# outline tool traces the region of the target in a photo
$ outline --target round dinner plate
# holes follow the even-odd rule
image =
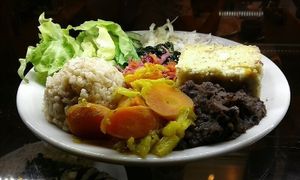
[[[47,121],[44,116],[43,109],[43,104],[44,86],[40,84],[36,81],[36,75],[33,70],[29,71],[26,77],[29,81],[29,83],[22,81],[19,86],[17,94],[17,106],[19,114],[26,125],[32,132],[45,141],[55,146],[56,147],[77,155],[83,156],[101,161],[123,164],[138,164],[143,165],[177,163],[182,163],[201,159],[218,155],[242,148],[251,144],[259,140],[275,128],[280,122],[282,120],[288,109],[290,101],[290,88],[287,79],[281,71],[271,60],[264,56],[262,56],[263,68],[263,74],[260,99],[265,103],[267,111],[267,115],[261,120],[259,124],[247,130],[244,134],[233,140],[179,151],[175,151],[164,157],[158,157],[153,155],[149,155],[145,158],[141,158],[135,155],[122,154],[112,149],[91,144],[75,141],[73,136],[70,134],[65,132]],[[238,43],[222,38],[211,36],[212,40],[211,42],[227,45],[234,45]]]

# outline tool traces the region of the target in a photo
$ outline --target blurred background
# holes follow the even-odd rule
[[[299,179],[300,167],[294,164],[300,163],[299,151],[292,151],[300,148],[298,136],[294,136],[300,127],[297,114],[300,110],[299,98],[300,84],[298,78],[300,65],[299,61],[300,49],[300,0],[262,0],[258,1],[228,0],[113,0],[101,0],[2,0],[0,4],[1,22],[0,34],[1,80],[0,91],[1,95],[0,104],[0,156],[26,143],[33,142],[38,140],[25,126],[18,115],[15,103],[15,98],[20,79],[17,74],[19,64],[18,59],[24,57],[28,46],[34,46],[39,42],[38,33],[38,17],[44,11],[47,18],[51,18],[65,28],[68,25],[78,25],[87,20],[105,19],[113,21],[121,25],[125,31],[138,30],[147,30],[152,23],[163,25],[167,19],[176,20],[173,24],[176,30],[190,31],[194,30],[201,33],[209,33],[246,44],[251,44],[259,46],[262,52],[280,67],[289,81],[292,91],[292,99],[289,113],[286,118],[273,132],[257,143],[255,147],[250,147],[250,153],[243,154],[243,150],[233,154],[229,157],[225,156],[218,159],[209,159],[205,164],[197,163],[186,166],[185,179],[198,179],[202,174],[205,179],[210,177],[209,173],[213,168],[216,176],[225,175],[223,179],[274,179],[279,176],[283,179]],[[146,171],[142,168],[128,167],[131,177],[135,177],[134,171]],[[169,169],[154,172],[159,175],[171,173]],[[255,168],[259,162],[261,167],[269,168],[268,172]],[[285,154],[285,143],[290,149]],[[148,168],[147,173],[153,174],[152,170]],[[255,161],[258,156],[261,161]],[[245,165],[245,158],[249,163]],[[269,151],[269,156],[264,155]],[[278,149],[275,145],[281,145]],[[290,174],[285,173],[288,169]]]
[[[274,43],[291,43],[293,42],[299,28],[293,26],[299,26],[300,10],[300,0],[250,0],[246,1],[238,0],[212,0],[208,1],[194,0],[114,0],[107,1],[103,0],[45,0],[41,1],[37,0],[2,0],[1,5],[1,51],[5,57],[16,56],[8,59],[15,59],[19,57],[24,57],[28,45],[35,45],[38,41],[38,17],[43,11],[47,17],[52,17],[55,21],[63,26],[72,25],[77,25],[87,20],[92,20],[101,19],[114,21],[120,24],[124,30],[143,30],[148,29],[151,23],[161,25],[165,23],[167,19],[173,20],[177,18],[173,24],[176,30],[195,30],[199,32],[208,33],[225,37],[234,38],[239,41]],[[286,24],[284,31],[280,29]],[[281,33],[277,34],[279,29]],[[268,36],[272,36],[273,40]]]
[[[148,29],[151,23],[161,25],[165,23],[167,19],[173,20],[178,18],[173,24],[176,30],[194,30],[205,33],[210,33],[220,36],[229,36],[239,33],[241,39],[249,41],[257,41],[263,38],[264,33],[268,33],[267,27],[275,31],[279,26],[283,26],[292,17],[293,21],[299,23],[300,14],[298,8],[300,5],[300,0],[266,0],[256,1],[250,0],[246,1],[238,0],[212,0],[208,1],[194,0],[114,0],[107,1],[103,0],[45,0],[41,1],[37,0],[5,0],[1,2],[1,36],[2,41],[1,45],[9,51],[14,51],[12,54],[23,57],[28,45],[33,45],[38,42],[38,17],[43,11],[47,17],[52,17],[55,21],[63,26],[72,25],[78,25],[87,20],[92,20],[101,19],[114,21],[120,24],[124,30],[143,30]],[[270,27],[265,26],[266,20],[270,23]],[[278,42],[282,41],[282,37],[276,37]],[[293,28],[289,27],[291,32]]]

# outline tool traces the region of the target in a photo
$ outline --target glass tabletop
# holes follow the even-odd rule
[[[202,33],[211,33],[243,44],[254,45],[258,46],[263,54],[273,61],[281,70],[288,80],[291,90],[291,102],[287,113],[278,126],[270,133],[260,140],[241,149],[221,155],[187,163],[149,166],[138,165],[123,165],[128,179],[185,179],[189,180],[204,179],[223,179],[227,180],[236,179],[300,179],[300,123],[298,122],[300,113],[300,81],[299,77],[300,61],[300,22],[298,8],[300,6],[298,1],[235,1],[215,0],[208,4],[193,0],[177,2],[169,1],[112,1],[100,5],[95,1],[50,1],[44,2],[28,1],[27,3],[15,0],[16,1],[3,1],[1,9],[1,56],[1,83],[0,118],[1,122],[0,129],[0,156],[3,156],[27,145],[41,141],[25,125],[20,118],[16,106],[16,95],[20,80],[17,74],[17,69],[19,65],[18,58],[25,56],[27,46],[36,44],[38,40],[38,32],[36,19],[41,11],[47,12],[63,25],[74,24],[90,19],[103,18],[120,23],[125,30],[140,30],[147,29],[152,22],[164,23],[166,18],[178,18],[174,23],[175,30],[195,30]],[[162,12],[159,7],[162,3],[166,4]],[[105,5],[112,7],[110,11],[104,9]],[[156,4],[150,8],[148,4]],[[102,8],[95,8],[102,5]]]

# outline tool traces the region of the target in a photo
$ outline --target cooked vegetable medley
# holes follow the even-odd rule
[[[170,21],[166,25],[156,28],[152,24],[149,30],[142,34],[130,32],[126,33],[117,23],[102,20],[88,21],[76,27],[61,28],[58,24],[53,23],[51,18],[47,19],[43,13],[39,19],[40,24],[39,28],[41,41],[34,47],[29,47],[25,58],[20,60],[21,65],[18,71],[20,77],[24,78],[23,74],[28,63],[32,63],[41,83],[45,83],[44,110],[46,119],[51,123],[79,138],[116,142],[111,148],[123,153],[132,153],[144,158],[150,153],[160,157],[165,156],[175,150],[181,150],[229,140],[237,137],[256,124],[266,115],[266,109],[264,103],[257,97],[252,97],[243,90],[243,86],[236,92],[227,92],[219,81],[214,83],[213,73],[208,73],[210,82],[197,82],[189,79],[180,87],[177,81],[177,64],[180,60],[181,51],[184,51],[185,46],[201,43],[207,43],[211,41],[206,39],[199,40],[193,32],[188,39],[186,34],[176,34]],[[78,37],[73,37],[68,34],[71,29],[79,32]],[[180,73],[185,75],[183,69]],[[188,78],[193,71],[189,72]]]

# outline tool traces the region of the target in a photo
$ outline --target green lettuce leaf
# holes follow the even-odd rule
[[[74,30],[81,31],[76,40],[81,44],[84,54],[90,56],[91,54],[99,57],[103,57],[107,60],[115,60],[116,64],[123,66],[129,59],[139,59],[132,41],[126,33],[122,29],[120,25],[111,21],[106,21],[100,19],[96,21],[87,21],[80,25],[81,26],[74,27]]]
[[[80,56],[91,57],[100,57],[114,64],[124,66],[129,59],[139,59],[138,55],[137,55],[133,41],[122,29],[119,25],[113,22],[101,20],[93,21],[87,21],[76,27],[69,26],[66,28],[61,28],[59,24],[53,23],[51,18],[45,18],[44,13],[40,15],[39,20],[40,42],[35,47],[31,46],[27,49],[26,57],[19,59],[20,65],[18,72],[19,76],[24,80],[24,72],[29,62],[32,63],[40,82],[44,84],[46,80],[47,76],[51,75],[62,68],[66,62],[74,57]],[[79,32],[78,36],[74,38],[68,34],[71,29]]]
[[[60,69],[65,63],[67,61],[73,57],[78,56],[81,52],[80,46],[74,38],[69,35],[69,28],[65,29],[62,29],[59,24],[53,23],[51,18],[47,19],[45,18],[44,13],[40,15],[39,20],[40,25],[38,26],[40,32],[39,36],[41,40],[35,47],[32,46],[28,47],[25,59],[23,58],[19,59],[20,63],[20,66],[18,70],[18,73],[21,78],[24,79],[24,72],[28,63],[30,62],[32,63],[41,83],[45,82],[47,76],[52,74]]]

